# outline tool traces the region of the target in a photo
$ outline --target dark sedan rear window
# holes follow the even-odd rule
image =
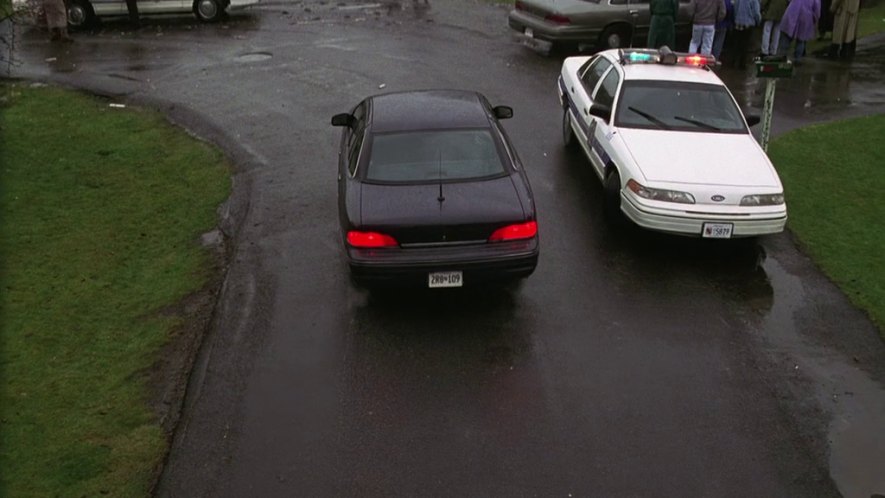
[[[505,169],[492,136],[487,129],[470,129],[377,134],[372,136],[371,155],[366,173],[366,180],[387,183],[430,183],[440,181],[464,180],[495,176],[505,173]]]

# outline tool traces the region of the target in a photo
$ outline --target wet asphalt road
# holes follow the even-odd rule
[[[222,145],[237,164],[233,197],[222,210],[224,230],[232,237],[232,262],[216,314],[189,385],[185,409],[158,492],[162,496],[861,496],[885,492],[885,348],[872,325],[797,251],[789,235],[719,243],[608,229],[601,218],[600,189],[585,160],[562,151],[555,79],[561,61],[519,46],[509,38],[504,7],[454,0],[443,3],[276,3],[221,25],[196,25],[186,18],[153,21],[134,34],[111,22],[98,32],[78,35],[73,47],[48,46],[33,30],[22,34],[16,75],[87,88],[123,101],[155,105],[195,133]],[[431,87],[471,88],[515,109],[515,118],[504,123],[529,172],[538,206],[543,250],[537,272],[517,289],[369,295],[351,288],[340,253],[335,197],[337,131],[328,125],[329,117],[374,92]],[[869,46],[853,66],[811,61],[779,89],[775,131],[809,122],[880,111],[885,107],[883,44]],[[761,86],[743,73],[724,71],[723,76],[744,105],[759,107]]]

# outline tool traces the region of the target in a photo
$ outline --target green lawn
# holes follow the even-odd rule
[[[803,248],[832,280],[837,283],[856,305],[866,310],[882,332],[885,321],[885,233],[882,228],[885,217],[885,168],[885,147],[881,146],[885,131],[885,114],[877,116],[808,127],[791,132],[774,140],[768,153],[777,168],[785,186],[789,216],[789,227],[799,240]]]
[[[0,128],[0,260],[2,267],[0,370],[0,495],[15,497],[44,496],[145,496],[166,450],[166,437],[147,404],[146,374],[178,321],[158,312],[204,286],[211,268],[207,252],[199,246],[199,235],[216,225],[216,209],[230,191],[229,168],[220,152],[168,124],[160,115],[144,111],[110,108],[106,102],[59,89],[0,85]]]

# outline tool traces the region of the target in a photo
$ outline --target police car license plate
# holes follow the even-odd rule
[[[733,224],[729,223],[704,223],[702,227],[702,238],[732,238]]]
[[[528,38],[534,38],[533,29],[529,28],[525,28],[524,33],[524,35]]]
[[[429,273],[428,282],[429,288],[460,287],[463,286],[463,276],[462,271],[450,271],[448,272],[435,272]]]

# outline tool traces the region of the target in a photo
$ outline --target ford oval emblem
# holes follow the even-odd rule
[[[715,195],[710,198],[715,202],[721,202],[725,200],[725,197],[721,195]]]

